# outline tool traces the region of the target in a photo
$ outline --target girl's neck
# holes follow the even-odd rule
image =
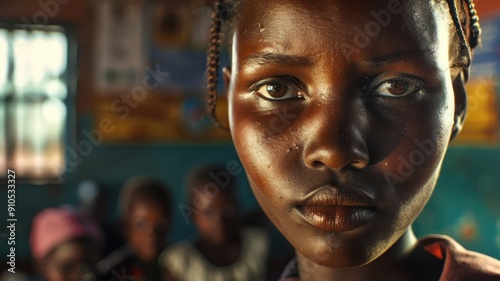
[[[304,256],[297,252],[297,261],[300,272],[304,272],[307,276],[307,281],[323,281],[346,280],[355,281],[378,280],[392,281],[393,280],[403,281],[410,280],[423,280],[438,281],[442,267],[442,261],[435,260],[428,254],[424,250],[416,248],[417,240],[411,228],[409,228],[395,244],[386,252],[381,256],[372,262],[359,267],[349,268],[332,268],[319,265],[312,262]],[[420,268],[425,268],[425,270],[420,270]],[[304,280],[305,276],[301,276]]]

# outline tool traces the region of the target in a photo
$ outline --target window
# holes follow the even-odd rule
[[[1,134],[0,143],[0,175],[5,175],[8,168],[13,169],[18,177],[34,182],[45,182],[60,178],[65,166],[65,149],[67,141],[68,103],[70,90],[68,70],[69,54],[67,31],[61,27],[55,26],[40,26],[12,25],[0,23],[0,130]]]

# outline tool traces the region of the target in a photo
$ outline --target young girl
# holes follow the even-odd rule
[[[209,165],[197,169],[191,176],[189,186],[189,204],[193,214],[192,218],[198,230],[199,236],[195,242],[182,241],[168,248],[161,256],[160,260],[172,280],[185,281],[203,280],[208,281],[257,281],[265,279],[268,245],[266,232],[257,228],[245,228],[240,225],[239,220],[237,204],[234,192],[236,179],[223,166]]]
[[[66,207],[59,208],[47,208],[36,215],[33,220],[30,235],[30,241],[31,251],[43,279],[47,281],[78,281],[82,280],[89,281],[96,280],[96,274],[95,266],[99,257],[99,251],[102,241],[102,234],[98,228],[91,219],[85,216],[82,212]]]
[[[141,176],[128,180],[125,184],[120,194],[120,214],[122,218],[123,227],[126,244],[113,252],[98,263],[98,268],[102,276],[100,280],[105,281],[126,279],[124,280],[147,281],[151,281],[164,280],[158,260],[159,255],[166,245],[166,240],[170,224],[171,204],[170,195],[167,187],[163,182],[149,177]]]
[[[208,62],[209,110],[215,115],[219,47],[223,26],[231,49],[232,65],[223,70],[228,89],[229,111],[229,129],[256,198],[270,219],[296,249],[296,260],[291,262],[283,274],[284,280],[500,280],[500,262],[492,258],[466,250],[447,236],[415,237],[411,225],[427,202],[433,191],[448,144],[461,129],[466,111],[466,94],[464,85],[467,80],[473,49],[478,43],[480,34],[478,19],[472,0],[431,0],[421,1],[387,0],[316,1],[302,0],[241,0],[232,2],[216,1]]]

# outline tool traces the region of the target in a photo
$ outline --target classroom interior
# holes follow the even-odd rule
[[[172,225],[166,239],[169,243],[197,237],[195,226],[186,219],[182,207],[186,200],[186,186],[189,170],[204,164],[219,163],[237,172],[238,188],[237,197],[242,214],[259,217],[262,213],[247,181],[228,131],[215,127],[206,112],[205,70],[208,35],[211,14],[208,0],[39,0],[0,0],[0,181],[0,227],[7,219],[7,172],[9,168],[16,172],[16,260],[20,270],[31,271],[31,254],[28,241],[33,216],[47,207],[78,204],[97,189],[103,192],[105,201],[101,215],[119,228],[118,195],[125,181],[138,176],[150,176],[166,183],[172,198]],[[500,259],[500,40],[500,2],[495,0],[476,0],[483,30],[483,43],[476,53],[468,87],[469,109],[463,132],[448,150],[437,186],[431,200],[413,226],[417,235],[441,233],[451,236],[465,247]],[[287,260],[294,252],[276,230],[272,235],[275,242],[273,252]],[[224,85],[219,83],[220,98],[217,113],[223,123],[227,122],[227,104],[223,95]],[[6,230],[0,231],[0,269],[5,270]],[[230,58],[223,54],[220,64],[228,64]]]

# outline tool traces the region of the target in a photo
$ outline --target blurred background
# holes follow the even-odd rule
[[[0,0],[0,180],[0,258],[2,271],[6,269],[7,231],[3,226],[7,219],[7,167],[16,172],[16,265],[30,273],[31,257],[28,240],[32,217],[42,209],[63,204],[81,205],[99,195],[99,215],[118,227],[118,194],[124,183],[134,176],[147,175],[164,181],[169,187],[173,202],[173,222],[167,238],[169,243],[197,236],[193,224],[185,221],[180,206],[186,199],[186,184],[188,172],[196,166],[211,163],[241,167],[228,132],[212,127],[205,111],[204,77],[210,15],[209,0],[185,0],[52,0],[43,1],[21,0]],[[500,258],[500,151],[499,129],[500,65],[500,2],[495,0],[475,0],[483,31],[483,45],[477,50],[468,90],[469,98],[469,111],[463,132],[449,150],[433,197],[414,226],[419,236],[431,233],[442,233],[452,236],[467,248]],[[237,175],[239,188],[237,195],[243,214],[254,214],[260,211],[242,171]],[[274,232],[276,253],[287,257],[291,248]],[[222,95],[217,109],[221,120],[226,121],[226,103]],[[227,64],[229,58],[223,50],[222,64]]]

